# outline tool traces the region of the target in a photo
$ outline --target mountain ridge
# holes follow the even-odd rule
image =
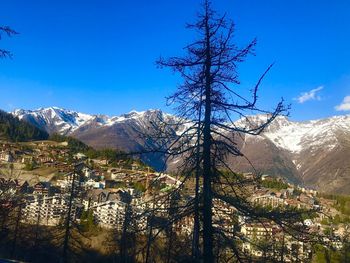
[[[0,140],[2,139],[16,142],[20,141],[43,140],[48,138],[49,134],[33,125],[29,123],[20,120],[11,114],[5,112],[0,109]]]
[[[335,192],[339,190],[343,193],[350,193],[350,190],[345,189],[344,184],[350,186],[350,167],[346,158],[348,150],[350,154],[350,115],[340,115],[317,120],[301,121],[292,121],[284,116],[277,117],[266,129],[263,133],[257,136],[245,135],[243,140],[238,143],[246,156],[263,172],[275,175],[281,175],[292,181],[329,192]],[[49,107],[32,111],[16,110],[12,114],[50,133],[54,132],[75,137],[93,147],[100,148],[108,147],[117,148],[128,152],[145,150],[146,144],[144,139],[139,136],[138,132],[151,129],[152,120],[159,118],[171,123],[175,122],[177,117],[163,112],[161,110],[133,111],[119,116],[91,115],[54,107]],[[179,160],[166,161],[165,156],[158,154],[150,154],[142,160],[160,170],[166,168],[176,170],[176,164]],[[235,125],[246,126],[254,126],[264,121],[267,115],[256,115],[235,121]],[[235,157],[229,157],[230,166],[240,171],[248,172],[252,168],[242,159]],[[149,140],[149,144],[155,146],[162,145],[158,140]],[[175,135],[181,133],[184,127],[169,131]]]

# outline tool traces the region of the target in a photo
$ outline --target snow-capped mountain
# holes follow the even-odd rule
[[[81,126],[87,123],[98,116],[96,116],[85,114],[69,110],[62,109],[57,107],[50,107],[48,108],[42,108],[35,110],[25,110],[19,109],[12,112],[12,114],[22,120],[27,121],[44,130],[50,133],[56,132],[62,134],[68,134],[79,128]]]
[[[248,148],[245,155],[256,162],[260,160],[266,164],[269,155],[276,153],[276,147],[278,150],[277,154],[269,159],[273,161],[272,169],[276,169],[278,163],[282,169],[277,173],[282,173],[286,176],[289,174],[299,178],[303,184],[317,188],[327,192],[350,193],[350,115],[343,115],[323,119],[300,122],[292,121],[283,116],[279,116],[270,124],[260,136],[260,141],[250,136],[246,137]],[[258,124],[266,120],[267,117],[261,116],[255,116],[249,121],[250,125]],[[265,156],[261,157],[263,152]],[[264,146],[260,145],[264,142]]]
[[[285,119],[281,121],[281,117],[271,124],[263,135],[265,136],[279,148],[286,152],[294,164],[300,176],[305,184],[329,192],[350,193],[350,115],[344,115],[342,116],[336,116],[324,119],[301,122],[292,122]]]
[[[257,169],[263,172],[282,176],[292,181],[330,192],[350,193],[350,128],[350,116],[344,115],[324,119],[301,122],[292,121],[283,116],[278,117],[258,136],[247,135],[242,137],[237,136],[237,144]],[[152,130],[152,124],[158,120],[163,120],[168,123],[176,123],[176,117],[158,110],[151,110],[140,112],[134,111],[118,116],[111,117],[104,115],[91,115],[54,107],[35,110],[16,110],[12,114],[35,125],[40,128],[52,133],[56,132],[62,134],[71,135],[96,148],[117,148],[126,151],[143,151],[147,145],[160,146],[165,142],[160,139],[145,139],[140,132]],[[170,168],[175,170],[178,160],[166,163],[164,155],[158,153],[145,156],[144,160],[158,169]],[[268,116],[259,115],[239,120],[234,124],[239,127],[255,126],[265,121]],[[251,167],[244,158],[230,157],[229,162],[231,166],[240,171],[249,171]],[[187,128],[184,125],[176,128],[169,126],[167,132],[175,137]]]
[[[15,110],[12,114],[46,131],[51,134],[56,133],[75,137],[95,148],[116,148],[128,152],[142,152],[146,147],[151,148],[160,147],[164,144],[164,140],[158,139],[150,139],[146,140],[143,133],[151,133],[155,122],[163,121],[170,123],[176,122],[176,117],[158,110],[134,111],[119,116],[91,115],[54,107],[44,108],[34,110]],[[158,169],[165,169],[165,156],[157,153],[151,153],[141,156],[143,160]],[[179,127],[179,131],[176,129],[168,128],[168,134],[172,134],[176,135],[183,127]]]
[[[266,130],[264,134],[267,137],[279,147],[293,153],[299,153],[309,147],[324,147],[326,143],[328,148],[323,150],[331,150],[337,146],[338,140],[337,138],[341,130],[345,132],[350,131],[350,116],[345,115],[343,116],[336,116],[325,119],[302,122],[294,122],[290,121],[285,117],[278,117]]]
[[[145,125],[145,120],[149,120],[152,115],[156,114],[162,118],[171,118],[171,115],[162,113],[158,110],[151,110],[139,112],[133,110],[133,111],[123,115],[110,117],[106,115],[92,115],[78,112],[57,107],[49,107],[47,108],[41,108],[34,110],[28,110],[18,109],[12,112],[12,114],[21,120],[25,120],[50,133],[57,133],[66,135],[70,135],[79,129],[85,126],[106,127],[112,126],[118,123],[124,123],[133,120],[141,125]]]

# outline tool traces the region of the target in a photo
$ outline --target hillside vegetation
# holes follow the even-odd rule
[[[14,142],[21,142],[37,140],[44,140],[48,139],[49,135],[45,132],[30,124],[24,121],[22,121],[12,115],[0,110],[0,139],[9,141]]]
[[[97,150],[87,145],[79,140],[72,137],[55,134],[50,135],[46,132],[40,129],[29,123],[1,110],[0,111],[0,140],[12,142],[23,142],[43,140],[50,140],[58,142],[67,142],[71,155],[79,152],[84,153],[87,157],[92,158],[97,158],[109,160],[113,164],[117,164],[118,160],[122,160],[128,164],[130,164],[135,161],[130,157],[132,156],[128,156],[123,152],[118,150],[112,149],[107,149]],[[141,167],[143,165],[140,161]]]
[[[57,134],[52,134],[49,138],[49,140],[59,142],[67,142],[71,153],[84,153],[88,158],[93,159],[104,159],[109,161],[112,166],[116,166],[118,163],[118,161],[123,161],[125,165],[131,168],[131,163],[135,162],[139,163],[140,167],[147,167],[139,160],[133,159],[131,155],[128,155],[124,152],[120,150],[114,149],[107,149],[109,148],[97,150],[92,147],[87,145],[81,141],[72,137],[60,135],[56,133]]]

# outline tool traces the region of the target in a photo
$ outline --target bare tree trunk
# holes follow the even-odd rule
[[[173,235],[173,229],[172,225],[170,225],[169,230],[168,243],[167,248],[167,252],[166,263],[170,263],[171,261],[171,251],[173,248],[172,249],[173,241],[172,243]]]
[[[152,213],[148,219],[149,221],[148,220],[149,227],[149,231],[147,239],[147,243],[146,256],[145,263],[148,263],[150,259],[151,247],[153,235],[153,225],[154,221],[155,205],[155,196],[153,195]],[[149,187],[146,188],[149,189]]]
[[[62,261],[65,263],[68,262],[68,254],[67,256],[68,248],[68,244],[70,235],[71,225],[70,223],[71,219],[72,208],[74,195],[74,186],[76,174],[76,170],[74,170],[71,187],[70,197],[69,200],[67,217],[66,221],[65,232],[64,240],[63,249]]]
[[[282,246],[281,251],[281,255],[280,262],[283,263],[284,263],[284,259],[285,249],[284,250],[285,246],[285,236],[283,233]]]
[[[131,209],[130,204],[127,204],[125,208],[125,212],[123,225],[123,229],[120,242],[120,261],[123,262],[128,262],[128,244],[127,244],[129,224],[131,219]]]
[[[208,19],[208,14],[206,9],[206,18],[205,22],[206,32],[206,54],[205,71],[205,115],[204,119],[203,140],[203,257],[205,263],[210,263],[214,262],[213,249],[213,238],[212,215],[212,190],[211,186],[212,178],[211,150],[211,65],[210,42],[210,37]]]
[[[149,230],[147,244],[146,256],[145,263],[148,263],[150,258],[150,252],[152,239],[153,225],[153,216],[152,214],[149,220]]]
[[[14,233],[14,237],[12,247],[11,254],[11,258],[14,258],[15,256],[17,244],[17,241],[19,230],[20,221],[21,219],[22,205],[20,204],[18,208],[18,212],[17,214],[15,228]]]
[[[200,141],[201,135],[201,129],[202,107],[202,90],[201,88],[200,96],[201,96],[200,100],[199,109],[198,121],[197,134],[196,164],[195,179],[195,189],[194,212],[194,227],[193,231],[192,250],[192,257],[194,261],[195,262],[199,262],[200,258],[199,242],[200,226],[200,220],[199,215],[200,209],[199,205],[200,201],[199,196],[199,192],[200,164],[200,155],[201,139]]]
[[[40,225],[41,215],[41,208],[42,204],[39,199],[39,205],[38,216],[37,216],[35,232],[33,248],[33,252],[30,257],[32,258],[30,259],[34,261],[36,252],[37,252],[39,240]],[[43,201],[43,198],[42,199]]]
[[[1,234],[5,232],[7,217],[6,211],[3,215],[2,219],[1,228]]]

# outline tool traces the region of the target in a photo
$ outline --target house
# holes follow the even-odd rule
[[[302,203],[300,201],[293,199],[287,199],[286,202],[287,206],[294,207],[298,208],[299,209],[303,207]]]
[[[14,160],[14,158],[11,152],[9,151],[3,151],[1,152],[0,153],[0,160],[7,163],[15,161]]]
[[[109,160],[107,159],[92,159],[93,163],[101,165],[108,165],[109,164]]]
[[[39,195],[39,194],[41,195],[48,196],[50,185],[51,185],[50,182],[39,182],[32,187],[34,188],[33,195]]]
[[[92,179],[90,179],[85,182],[81,184],[86,188],[103,189],[104,189],[106,184],[105,181],[96,181]]]
[[[305,219],[303,223],[304,223],[305,226],[309,227],[313,226],[313,221],[310,219]]]
[[[121,189],[112,189],[108,190],[100,189],[89,189],[83,201],[83,205],[85,210],[95,207],[99,206],[98,205],[107,201],[115,201],[115,200],[123,202],[130,202],[131,198],[131,196],[128,192],[128,191]]]
[[[156,181],[158,181],[167,185],[167,186],[171,186],[178,187],[182,184],[182,182],[171,176],[166,174],[162,174],[161,176],[160,174],[158,178],[156,178]]]
[[[254,174],[252,173],[243,173],[244,178],[247,180],[254,180],[256,178]]]
[[[39,154],[41,155],[38,155],[36,159],[37,159],[38,162],[42,164],[47,163],[51,163],[55,160],[53,158],[48,155],[43,154]]]
[[[246,237],[249,239],[254,239],[252,238],[259,239],[264,239],[268,237],[271,237],[278,227],[269,222],[247,222],[241,226],[241,233]]]
[[[74,158],[78,160],[86,160],[87,158],[88,157],[84,154],[82,153],[78,153],[74,155]]]
[[[251,202],[256,203],[254,204],[259,204],[263,206],[270,206],[274,208],[285,205],[285,202],[283,198],[277,197],[275,193],[271,192],[272,193],[269,193],[261,195],[256,195],[254,194],[251,198]]]
[[[114,180],[124,178],[126,175],[126,173],[116,171],[115,172],[113,168],[111,171],[111,179]]]
[[[24,164],[28,164],[32,163],[34,159],[33,156],[29,155],[23,155],[22,158],[21,162]]]

